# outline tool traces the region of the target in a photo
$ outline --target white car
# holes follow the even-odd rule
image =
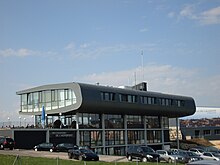
[[[201,155],[202,158],[206,160],[214,160],[219,161],[220,159],[220,155],[215,153],[209,152],[204,152],[203,155]]]
[[[197,148],[192,148],[188,150],[192,152],[193,152],[201,156],[201,154],[202,156],[205,151],[201,149]]]
[[[168,163],[173,163],[177,161],[178,161],[178,156],[176,155],[171,155],[167,152],[169,151],[163,150],[157,150],[156,153],[158,153],[160,156],[160,161],[166,161]]]

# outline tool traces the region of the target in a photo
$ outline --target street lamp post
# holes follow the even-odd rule
[[[24,118],[24,127],[26,127],[26,118]]]
[[[20,123],[19,124],[21,128],[21,116],[19,116],[19,121]]]
[[[11,126],[10,122],[10,118],[8,116],[8,124],[9,128],[11,127],[10,124]]]
[[[33,126],[35,126],[35,120],[34,122],[35,118],[34,120],[34,115],[31,116],[33,122]]]

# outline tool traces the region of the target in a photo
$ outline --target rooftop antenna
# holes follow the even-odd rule
[[[143,49],[141,52],[141,56],[142,70],[142,82],[144,82],[144,60]]]

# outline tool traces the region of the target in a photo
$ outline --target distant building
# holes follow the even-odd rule
[[[182,134],[183,137],[187,139],[196,138],[204,138],[210,140],[220,140],[220,108],[216,107],[196,107],[196,113],[193,115],[189,117],[180,119],[180,127]]]

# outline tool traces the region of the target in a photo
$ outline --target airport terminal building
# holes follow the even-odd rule
[[[125,155],[127,146],[135,144],[146,144],[155,149],[161,149],[170,144],[169,133],[169,118],[176,118],[194,114],[196,110],[194,99],[190,97],[173,95],[147,91],[147,84],[143,83],[130,87],[121,88],[108,86],[95,85],[72,82],[68,83],[45,85],[16,92],[20,97],[20,114],[32,115],[35,116],[35,129],[15,130],[13,135],[18,144],[23,145],[18,141],[24,136],[28,136],[37,143],[42,142],[50,142],[55,143],[70,142],[80,146],[86,145],[96,150],[99,154],[114,155]],[[42,130],[42,109],[43,105],[45,112],[45,128]]]

